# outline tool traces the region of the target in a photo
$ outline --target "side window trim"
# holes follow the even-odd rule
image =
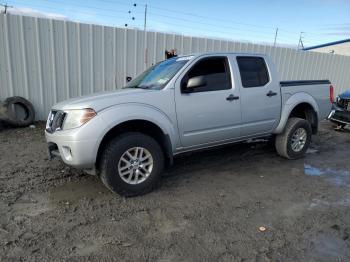
[[[228,90],[233,89],[233,82],[231,74],[231,68],[229,58],[230,57],[224,56],[225,58],[225,67],[226,73],[228,76],[228,80],[230,88],[229,89],[225,89]]]
[[[225,72],[228,78],[228,83],[230,88],[226,89],[213,90],[203,91],[194,92],[192,93],[197,93],[212,92],[217,91],[230,90],[233,88],[232,75],[229,57],[225,55],[219,55],[215,56],[211,56],[201,57],[196,61],[195,61],[193,65],[192,64],[182,77],[180,81],[180,90],[184,80],[192,69],[193,68],[201,62],[207,59],[211,59],[220,58],[224,59]],[[182,93],[183,93],[181,90],[179,91]]]
[[[271,78],[270,69],[267,64],[265,58],[261,56],[255,56],[243,55],[240,55],[236,56],[236,61],[238,68],[239,74],[241,79],[241,83],[243,88],[251,88],[260,87],[264,87],[270,83],[271,82]],[[240,58],[257,58],[262,60],[263,62],[264,67],[266,71],[267,79],[268,80],[265,84],[261,85],[251,86],[245,86],[243,83],[242,75],[241,72],[238,59]]]

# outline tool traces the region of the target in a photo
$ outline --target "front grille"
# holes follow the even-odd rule
[[[65,112],[56,110],[52,110],[49,115],[47,122],[46,127],[47,132],[52,133],[56,131],[61,129],[65,118],[66,114]]]
[[[337,102],[337,105],[342,108],[345,109],[349,109],[350,107],[350,100],[347,100],[339,98]]]

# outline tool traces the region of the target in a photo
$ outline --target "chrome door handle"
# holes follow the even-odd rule
[[[272,96],[276,96],[277,94],[277,93],[270,90],[266,95],[266,96],[271,97]]]
[[[225,99],[228,101],[238,100],[239,98],[239,96],[235,96],[232,94],[231,94]]]

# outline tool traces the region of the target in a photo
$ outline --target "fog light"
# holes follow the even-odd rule
[[[72,155],[70,147],[66,146],[62,146],[62,149],[63,157],[68,161],[72,160]]]

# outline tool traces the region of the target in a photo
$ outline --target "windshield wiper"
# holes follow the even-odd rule
[[[126,88],[136,88],[143,89],[147,89],[150,87],[148,86],[125,86],[127,87],[123,87],[123,89]]]
[[[137,86],[137,88],[145,89],[149,89],[150,87],[151,86],[143,85],[141,86]]]

